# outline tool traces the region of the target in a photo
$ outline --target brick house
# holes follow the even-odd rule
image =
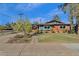
[[[69,32],[71,27],[70,24],[66,24],[62,22],[54,20],[51,20],[51,21],[44,23],[46,24],[41,24],[33,25],[32,28],[34,30],[45,32],[58,33]]]

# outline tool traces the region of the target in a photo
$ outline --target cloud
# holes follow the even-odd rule
[[[52,19],[51,18],[55,17],[53,16],[58,14],[59,16],[62,12],[59,10],[58,9],[58,8],[55,9],[49,11],[51,12],[49,12],[42,17],[43,16],[40,17],[32,18],[29,20],[33,23],[34,22],[39,22],[40,24],[40,20],[43,24],[44,23],[48,21]]]
[[[38,22],[41,23],[39,22],[43,23],[45,20],[45,18],[39,17],[35,17],[37,18],[32,18],[29,20],[33,23],[34,22]]]
[[[27,9],[30,9],[28,10],[41,6],[39,5],[43,5],[39,3],[40,4],[36,3],[32,4],[34,3],[31,4],[29,4],[27,5]]]
[[[62,13],[64,12],[62,12],[57,8],[55,9],[54,9],[47,13],[49,14],[46,15],[51,16],[53,17],[55,15],[57,15]]]
[[[57,8],[52,10],[51,10],[46,14],[45,15],[46,21],[49,21],[53,19],[55,15],[62,16],[60,15],[64,13]]]
[[[29,4],[25,3],[27,4],[18,4],[16,5],[16,9],[21,10],[31,10],[38,7],[42,5],[41,3],[27,3]]]

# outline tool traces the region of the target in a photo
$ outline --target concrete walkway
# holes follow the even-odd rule
[[[79,56],[79,44],[77,43],[70,43],[72,44],[66,43],[38,43],[36,39],[36,36],[34,36],[32,42],[30,43],[21,43],[17,44],[13,43],[15,44],[6,43],[4,42],[8,42],[6,41],[10,39],[10,37],[11,37],[15,35],[16,34],[10,34],[12,35],[1,36],[0,39],[0,57],[1,55],[4,56]]]

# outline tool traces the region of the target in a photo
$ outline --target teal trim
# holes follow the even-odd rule
[[[39,27],[39,30],[51,30],[51,26],[41,26],[43,27]]]

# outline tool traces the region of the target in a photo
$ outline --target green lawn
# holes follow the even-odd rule
[[[42,33],[44,34],[38,35],[38,39],[40,39],[37,41],[42,42],[56,42],[69,43],[79,43],[79,35],[73,34],[61,33]]]

